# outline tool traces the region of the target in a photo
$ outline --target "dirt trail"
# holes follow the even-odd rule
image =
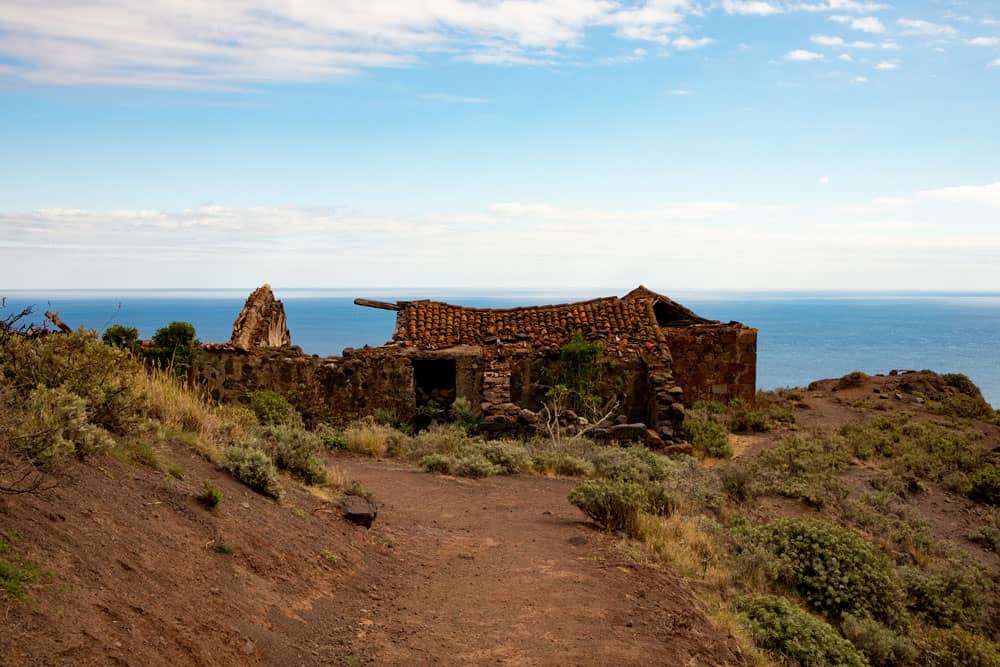
[[[376,526],[371,529],[365,569],[333,597],[319,602],[297,620],[275,614],[272,631],[298,639],[274,644],[272,652],[261,638],[264,662],[275,664],[331,664],[688,665],[729,665],[746,663],[735,643],[703,616],[691,592],[668,569],[635,564],[613,549],[612,539],[585,526],[582,515],[565,500],[573,482],[531,477],[511,477],[474,481],[426,474],[395,463],[342,458],[336,464],[376,492],[382,505]]]

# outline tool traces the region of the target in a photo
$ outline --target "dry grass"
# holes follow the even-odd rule
[[[344,432],[348,450],[360,454],[378,459],[383,457],[387,452],[391,440],[395,435],[395,431],[390,427],[376,423],[372,420],[364,420],[350,425]]]
[[[643,513],[639,519],[638,535],[640,540],[647,544],[662,560],[671,564],[678,573],[685,577],[699,581],[719,590],[726,588],[733,578],[733,573],[729,566],[729,559],[715,534],[720,528],[706,517],[681,514],[676,513],[666,517],[654,516]]]

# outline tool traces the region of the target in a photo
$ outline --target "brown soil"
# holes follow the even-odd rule
[[[334,464],[376,492],[383,506],[371,531],[345,523],[331,503],[286,481],[287,495],[279,504],[255,494],[180,447],[171,453],[188,471],[183,482],[148,468],[107,461],[77,466],[74,478],[41,495],[0,499],[0,528],[19,532],[16,553],[36,561],[49,571],[24,604],[0,597],[5,620],[0,645],[3,665],[210,664],[327,665],[381,664],[642,665],[748,665],[734,641],[708,620],[688,587],[668,569],[627,561],[612,547],[616,538],[592,530],[566,499],[572,481],[521,477],[473,481],[428,475],[398,464],[341,457]],[[204,479],[223,491],[226,499],[211,513],[194,501]],[[234,547],[230,556],[213,551],[220,543]]]

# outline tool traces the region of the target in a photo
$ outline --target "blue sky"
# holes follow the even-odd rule
[[[851,0],[549,0],[382,0],[327,2],[147,2],[5,2],[0,16],[0,288],[245,287],[267,282],[283,287],[593,287],[649,284],[661,287],[929,289],[1000,290],[1000,6],[986,0],[890,2]]]

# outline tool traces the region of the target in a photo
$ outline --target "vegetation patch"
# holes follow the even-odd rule
[[[263,427],[263,440],[267,444],[274,462],[280,468],[286,470],[306,483],[313,485],[326,484],[328,477],[326,465],[320,456],[323,446],[320,437],[313,433],[290,425]]]
[[[918,640],[921,667],[1000,667],[1000,653],[994,644],[984,637],[959,628],[932,629]]]
[[[283,494],[277,471],[270,457],[261,449],[253,444],[242,443],[229,446],[225,449],[223,459],[223,467],[229,471],[236,479],[252,489],[264,495],[277,499]]]
[[[207,509],[211,510],[218,506],[223,501],[223,495],[221,491],[213,487],[208,481],[203,481],[203,490],[197,497],[198,502],[204,506]]]
[[[0,535],[0,590],[17,599],[23,599],[31,582],[36,580],[41,574],[40,567],[29,561],[13,557],[9,553],[13,544],[18,539],[18,535],[13,531],[2,531]]]
[[[302,427],[302,419],[299,413],[291,404],[283,394],[269,390],[258,390],[247,393],[248,405],[262,425],[277,426]]]

